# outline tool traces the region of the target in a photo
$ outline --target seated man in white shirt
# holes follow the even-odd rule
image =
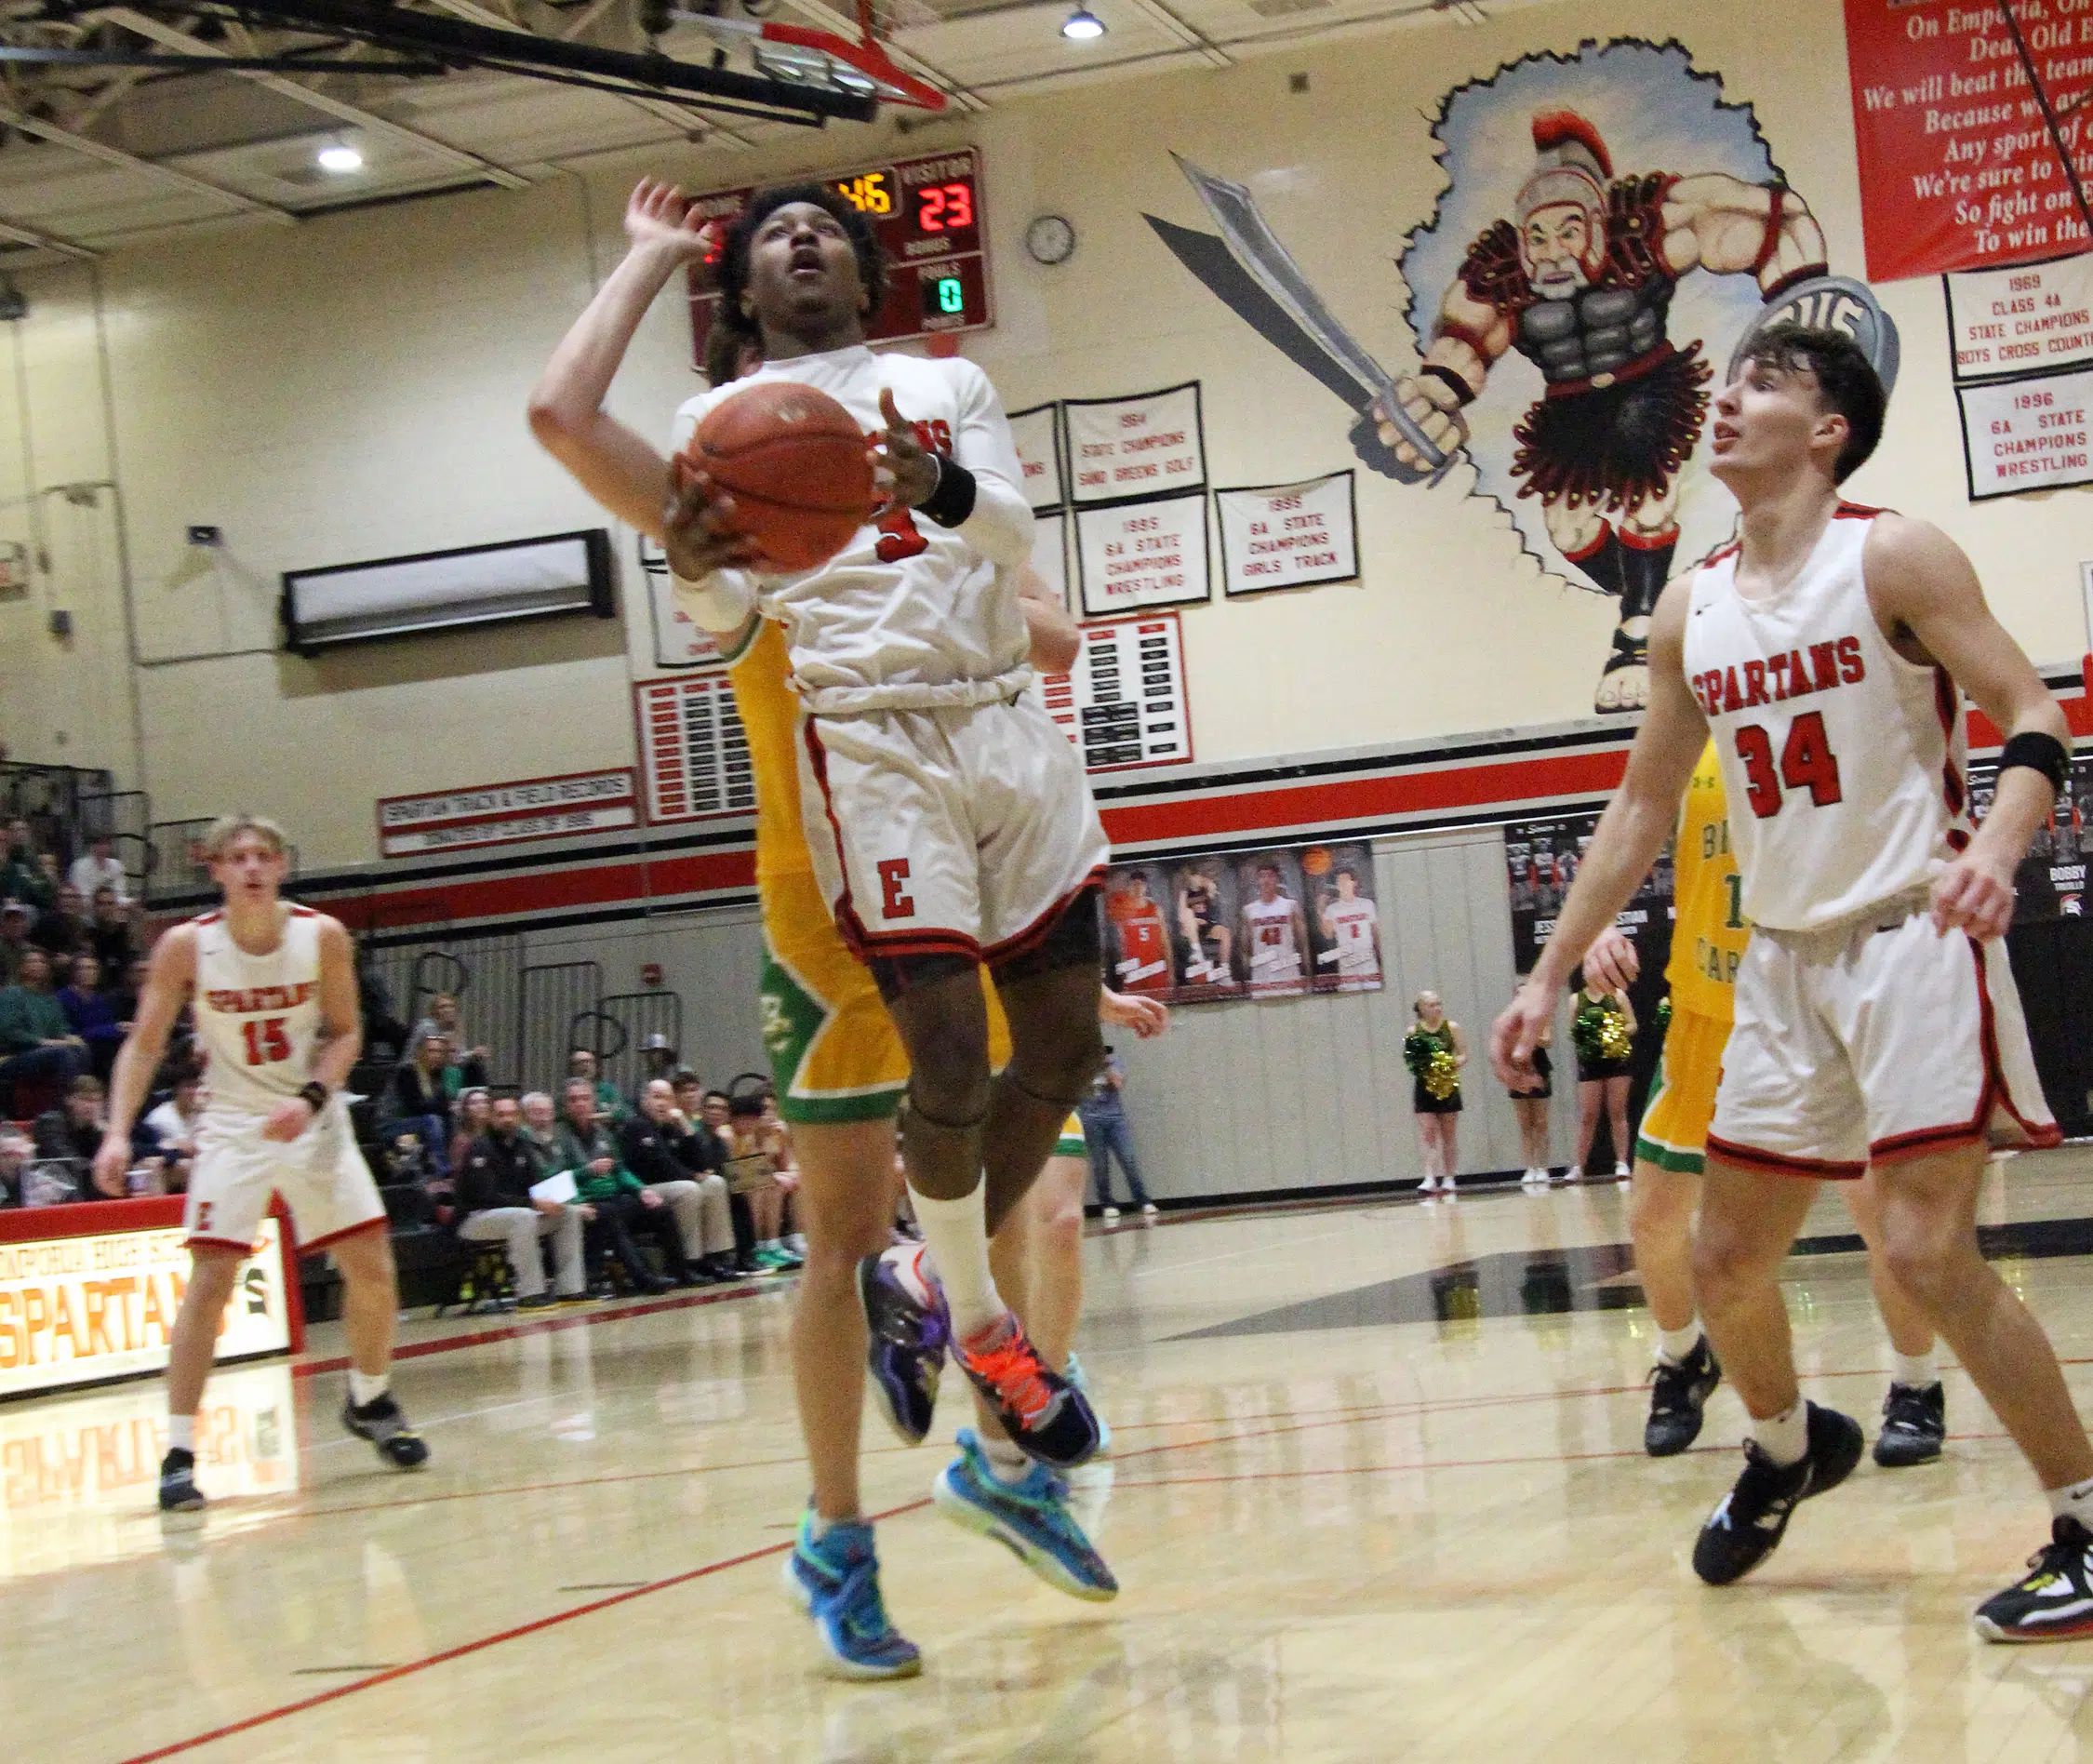
[[[185,1192],[190,1169],[197,1153],[197,1133],[203,1112],[200,1097],[200,1079],[197,1074],[186,1070],[175,1079],[171,1097],[146,1114],[143,1124],[158,1136],[160,1155],[166,1159],[164,1170],[168,1192]]]
[[[129,892],[128,879],[123,864],[113,856],[113,840],[104,835],[90,838],[87,854],[75,859],[71,866],[66,879],[71,886],[79,891],[84,901],[92,901],[98,889],[106,887],[113,889],[120,900],[127,900]]]

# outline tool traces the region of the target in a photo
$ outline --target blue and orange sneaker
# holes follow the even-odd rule
[[[921,1652],[889,1623],[880,1594],[873,1527],[861,1522],[836,1522],[818,1540],[813,1534],[811,1508],[803,1517],[793,1549],[786,1558],[782,1577],[788,1596],[811,1617],[825,1657],[825,1668],[832,1676],[857,1680],[894,1679],[920,1674]]]
[[[1086,1462],[1100,1448],[1099,1421],[1080,1390],[1046,1364],[1023,1333],[1016,1316],[1007,1311],[1001,1319],[966,1340],[953,1338],[951,1354],[1017,1446],[1036,1461],[1056,1469],[1072,1469]]]
[[[858,1268],[858,1290],[869,1333],[868,1366],[890,1426],[905,1445],[921,1445],[930,1429],[951,1329],[942,1291],[923,1263],[923,1245],[906,1242],[862,1260]]]
[[[939,1477],[932,1490],[939,1511],[963,1527],[1002,1544],[1046,1583],[1075,1597],[1100,1603],[1117,1597],[1118,1584],[1070,1511],[1068,1484],[1040,1464],[1033,1463],[1021,1482],[1009,1485],[995,1475],[973,1429],[962,1429],[957,1436],[960,1455]]]

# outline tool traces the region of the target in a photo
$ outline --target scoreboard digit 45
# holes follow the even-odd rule
[[[978,149],[966,150],[872,166],[820,180],[838,192],[873,223],[889,260],[889,289],[882,308],[867,321],[868,341],[875,343],[984,328],[993,324]],[[700,364],[719,298],[716,262],[709,260],[689,269],[689,294],[696,361]],[[728,223],[744,210],[755,189],[748,187],[700,194],[691,207],[703,220]]]

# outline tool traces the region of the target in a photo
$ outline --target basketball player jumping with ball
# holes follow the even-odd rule
[[[1966,556],[1929,524],[1842,502],[1837,487],[1874,448],[1886,396],[1867,356],[1845,335],[1781,324],[1748,345],[1714,406],[1713,471],[1741,504],[1741,539],[1665,589],[1652,622],[1650,709],[1546,950],[1493,1033],[1492,1059],[1508,1086],[1529,1080],[1532,1052],[1572,969],[1631,894],[1663,846],[1708,733],[1715,735],[1752,939],[1741,963],[1712,1129],[1693,1270],[1708,1333],[1752,1418],[1744,1472],[1700,1532],[1693,1566],[1711,1585],[1736,1582],[1778,1546],[1797,1503],[1845,1480],[1863,1447],[1859,1423],[1799,1396],[1779,1271],[1822,1179],[1855,1180],[1874,1167],[1889,1271],[1937,1327],[2036,1472],[2053,1510],[2052,1536],[2023,1578],[1980,1606],[1975,1627],[1990,1640],[2035,1642],[2093,1634],[2093,1451],[2043,1330],[1979,1251],[1974,1212],[1990,1135],[2054,1144],[2002,938],[2013,912],[2013,871],[2068,775],[2067,725],[2039,676],[1991,612]],[[1964,688],[2006,736],[1992,813],[1971,829],[1965,768]]]

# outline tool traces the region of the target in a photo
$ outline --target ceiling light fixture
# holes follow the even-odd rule
[[[1105,34],[1107,28],[1103,21],[1086,7],[1079,6],[1064,21],[1060,28],[1061,34],[1070,40],[1083,42],[1094,40]]]
[[[355,146],[340,141],[331,141],[319,148],[315,161],[323,170],[334,175],[347,175],[363,169],[365,163],[364,156]]]

